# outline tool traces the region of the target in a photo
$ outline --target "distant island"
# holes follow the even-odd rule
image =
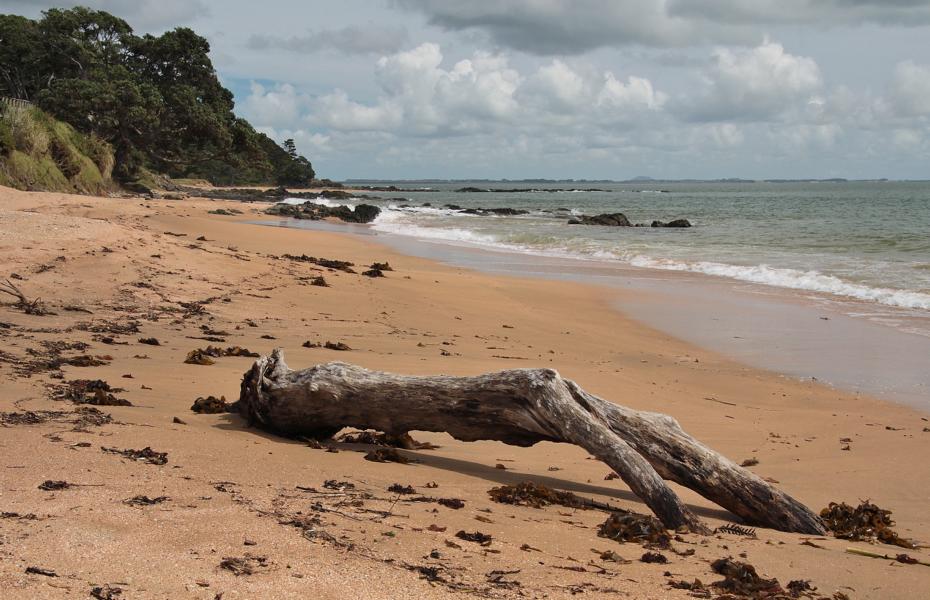
[[[520,179],[489,179],[485,178],[441,179],[347,179],[343,181],[348,185],[361,185],[381,183],[393,183],[409,185],[478,183],[546,184],[586,184],[590,183],[601,184],[683,183],[729,183],[742,184],[765,183],[837,183],[860,182],[885,182],[892,181],[886,178],[868,179],[827,178],[769,179],[720,178],[714,179],[697,179],[693,178],[675,179],[654,178],[643,176],[639,176],[629,179],[548,179],[542,178]]]

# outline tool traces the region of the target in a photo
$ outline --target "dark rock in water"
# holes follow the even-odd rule
[[[323,198],[332,199],[347,199],[355,197],[352,193],[342,190],[324,190],[319,193],[319,197]]]
[[[629,227],[633,226],[623,213],[610,213],[608,214],[602,214],[594,216],[582,216],[574,218],[568,221],[568,224],[577,225],[575,224],[590,225],[613,226],[620,227]]]
[[[454,204],[445,204],[444,207],[451,210],[462,210],[462,207],[458,205]]]
[[[510,216],[527,214],[530,211],[505,207],[503,208],[472,208],[460,210],[464,214],[482,215],[484,216],[492,214],[503,216]]]
[[[368,223],[374,220],[382,211],[379,207],[366,204],[358,204],[354,210],[345,205],[331,207],[311,202],[306,202],[299,205],[295,205],[280,203],[273,206],[266,210],[267,214],[286,216],[299,219],[317,220],[334,217],[346,222],[359,223]]]
[[[666,223],[664,222],[655,220],[651,222],[651,227],[678,228],[688,228],[693,226],[687,219],[677,219]]]
[[[432,205],[430,202],[426,202],[421,204],[422,207],[432,207]]]
[[[353,222],[364,223],[368,223],[373,221],[381,212],[380,208],[376,206],[365,204],[358,204],[354,211],[354,215],[357,220]]]
[[[456,192],[461,193],[484,193],[490,190],[473,187],[462,187],[464,188],[457,189]]]

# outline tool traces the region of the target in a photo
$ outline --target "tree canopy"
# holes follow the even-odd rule
[[[137,36],[127,22],[108,13],[79,7],[72,9],[49,9],[37,21],[14,15],[0,15],[0,95],[29,100],[57,118],[86,133],[93,133],[112,145],[115,156],[114,176],[122,180],[133,180],[144,167],[173,176],[205,178],[217,184],[272,183],[295,186],[308,183],[315,175],[310,161],[299,155],[292,139],[283,148],[233,113],[233,94],[221,85],[209,56],[209,41],[187,28],[178,28],[158,35]]]

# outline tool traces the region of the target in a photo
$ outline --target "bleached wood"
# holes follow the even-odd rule
[[[801,503],[692,438],[669,415],[634,410],[604,400],[589,393],[551,369],[516,369],[470,377],[396,375],[333,361],[295,372],[287,367],[281,350],[275,350],[270,357],[261,357],[245,375],[236,409],[258,426],[287,436],[330,437],[344,427],[376,430],[398,436],[414,430],[444,432],[462,441],[493,440],[524,447],[543,441],[577,444],[612,468],[666,526],[673,529],[684,526],[697,531],[707,530],[664,480],[672,480],[695,491],[742,518],[748,524],[815,535],[825,532],[821,520]]]

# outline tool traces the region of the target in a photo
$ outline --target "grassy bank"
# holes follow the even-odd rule
[[[111,173],[114,161],[111,147],[96,137],[82,134],[69,125],[53,118],[35,106],[0,100],[0,184],[24,190],[37,191],[74,192],[86,194],[102,194],[112,189]]]

